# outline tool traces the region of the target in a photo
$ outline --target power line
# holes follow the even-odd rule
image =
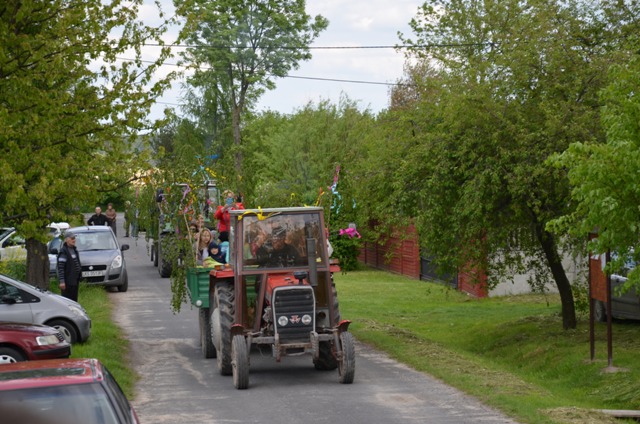
[[[294,46],[269,46],[268,49],[291,50],[299,50],[303,49],[316,50],[335,50],[358,49],[406,49],[451,48],[473,47],[491,45],[496,44],[491,42],[479,42],[477,43],[449,43],[441,44],[437,43],[431,44],[409,45],[383,45],[361,46],[310,46],[306,47]],[[201,49],[205,48],[214,49],[264,49],[264,47],[258,46],[235,46],[213,45],[199,45],[177,44],[144,43],[143,46],[158,47],[165,47],[192,48]]]
[[[291,75],[287,75],[281,78],[312,80],[334,82],[339,82],[359,84],[377,85],[394,86],[402,86],[407,84],[397,83],[376,82],[372,81],[352,80],[343,79],[327,78],[315,77],[301,76]],[[185,67],[187,66],[172,63],[163,62],[162,65],[167,66]],[[116,57],[116,59],[124,61],[134,62],[136,60],[127,58]],[[147,60],[140,60],[140,62],[145,63],[153,64],[156,62]],[[276,77],[280,76],[270,75]]]

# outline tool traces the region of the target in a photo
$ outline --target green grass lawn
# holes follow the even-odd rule
[[[577,330],[562,330],[559,296],[555,295],[524,295],[485,299],[476,299],[439,284],[414,280],[381,271],[358,271],[334,276],[338,290],[342,318],[353,320],[350,329],[359,340],[386,352],[417,370],[426,372],[500,410],[522,423],[581,423],[624,422],[592,411],[596,409],[640,409],[640,322],[614,322],[613,333],[613,366],[625,369],[614,373],[603,372],[607,365],[606,324],[596,324],[596,361],[590,361],[588,314],[580,315]]]
[[[640,322],[614,321],[613,340],[613,365],[624,370],[614,373],[604,372],[607,364],[606,325],[596,324],[596,361],[590,361],[588,321],[586,313],[579,317],[578,329],[567,331],[562,329],[558,295],[526,295],[484,299],[475,299],[442,285],[410,279],[381,271],[359,271],[335,275],[342,318],[353,320],[350,329],[360,342],[369,344],[417,370],[426,372],[500,410],[522,423],[620,423],[624,421],[606,417],[594,410],[601,409],[640,409]],[[133,396],[136,374],[127,361],[128,342],[111,319],[112,310],[107,293],[102,288],[82,286],[78,297],[92,319],[92,336],[86,343],[74,345],[72,357],[96,357],[107,365],[129,397]]]

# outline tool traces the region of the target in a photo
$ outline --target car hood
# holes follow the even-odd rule
[[[117,256],[121,254],[119,250],[88,250],[84,251],[79,251],[80,261],[83,266],[94,265],[105,265],[110,266],[113,259]]]

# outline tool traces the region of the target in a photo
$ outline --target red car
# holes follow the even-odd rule
[[[0,416],[3,422],[22,422],[32,424],[44,423],[77,424],[139,424],[137,415],[116,381],[107,369],[96,359],[56,359],[51,360],[17,363],[0,366]]]
[[[60,331],[52,327],[44,325],[20,323],[8,322],[0,322],[0,364],[7,364],[31,360],[64,358],[68,358],[71,353],[71,346],[64,338]]]

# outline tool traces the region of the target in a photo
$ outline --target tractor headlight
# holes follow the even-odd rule
[[[287,325],[289,321],[287,317],[285,316],[280,316],[278,319],[278,324],[282,327],[283,327]]]
[[[312,317],[310,315],[306,314],[302,316],[302,322],[304,325],[308,325],[311,324],[312,320]]]

